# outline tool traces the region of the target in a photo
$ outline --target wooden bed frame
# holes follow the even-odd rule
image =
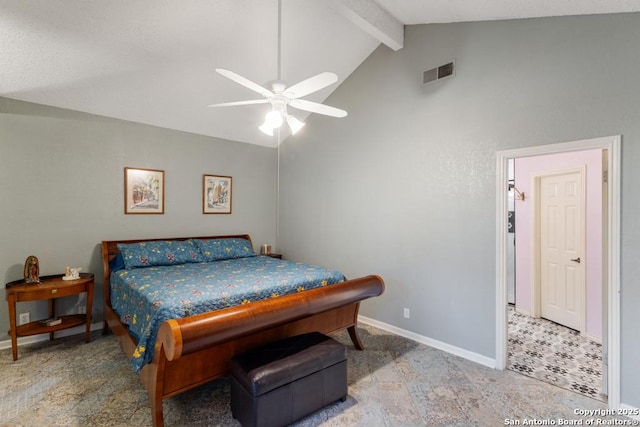
[[[355,347],[361,351],[364,347],[357,333],[357,320],[359,304],[364,299],[381,295],[384,290],[384,281],[378,276],[372,275],[329,286],[179,319],[165,321],[161,326],[157,336],[153,360],[142,368],[140,377],[149,394],[154,426],[163,426],[163,400],[228,374],[230,359],[235,355],[286,337],[313,331],[328,333],[346,328]],[[102,241],[102,254],[104,274],[104,333],[111,329],[128,358],[132,356],[137,343],[112,308],[110,297],[110,273],[109,261],[119,253],[117,244],[147,241],[201,239],[242,238],[251,241],[249,235],[217,236],[107,241]]]

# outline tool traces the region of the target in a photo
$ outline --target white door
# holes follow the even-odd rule
[[[541,286],[540,290],[541,316],[547,319],[584,333],[585,278],[584,273],[585,212],[584,189],[584,169],[561,172],[557,174],[542,176],[540,180],[540,278]]]

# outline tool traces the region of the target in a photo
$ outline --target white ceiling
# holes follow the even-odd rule
[[[277,76],[277,0],[0,0],[0,96],[54,106],[194,133],[267,146],[276,146],[276,139],[263,134],[257,129],[269,107],[265,104],[224,108],[207,108],[207,104],[261,98],[257,94],[217,74],[215,68],[226,68],[260,84],[265,84]],[[640,0],[282,0],[282,79],[292,84],[325,71],[332,71],[339,76],[338,83],[304,98],[321,102],[382,42],[396,51],[402,46],[402,25],[427,23],[470,21],[548,16],[640,11]],[[290,113],[303,120],[307,113],[291,109]],[[322,120],[341,120],[323,116]]]

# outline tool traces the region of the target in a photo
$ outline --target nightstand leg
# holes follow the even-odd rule
[[[10,325],[10,331],[12,350],[13,361],[16,361],[18,357],[17,344],[17,336],[16,313],[16,305],[15,296],[11,295],[7,297],[9,313]]]
[[[92,319],[92,315],[93,293],[94,283],[93,280],[87,284],[87,288],[86,315],[86,323],[85,342],[88,343],[90,342],[91,323]]]
[[[53,299],[49,299],[48,302],[48,312],[49,318],[53,318],[55,315],[55,300]],[[51,341],[54,340],[54,333],[53,331],[49,333],[49,337]]]

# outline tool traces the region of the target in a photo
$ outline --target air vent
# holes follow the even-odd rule
[[[441,66],[425,71],[423,74],[423,86],[431,83],[445,78],[454,75],[454,62],[450,62]]]

